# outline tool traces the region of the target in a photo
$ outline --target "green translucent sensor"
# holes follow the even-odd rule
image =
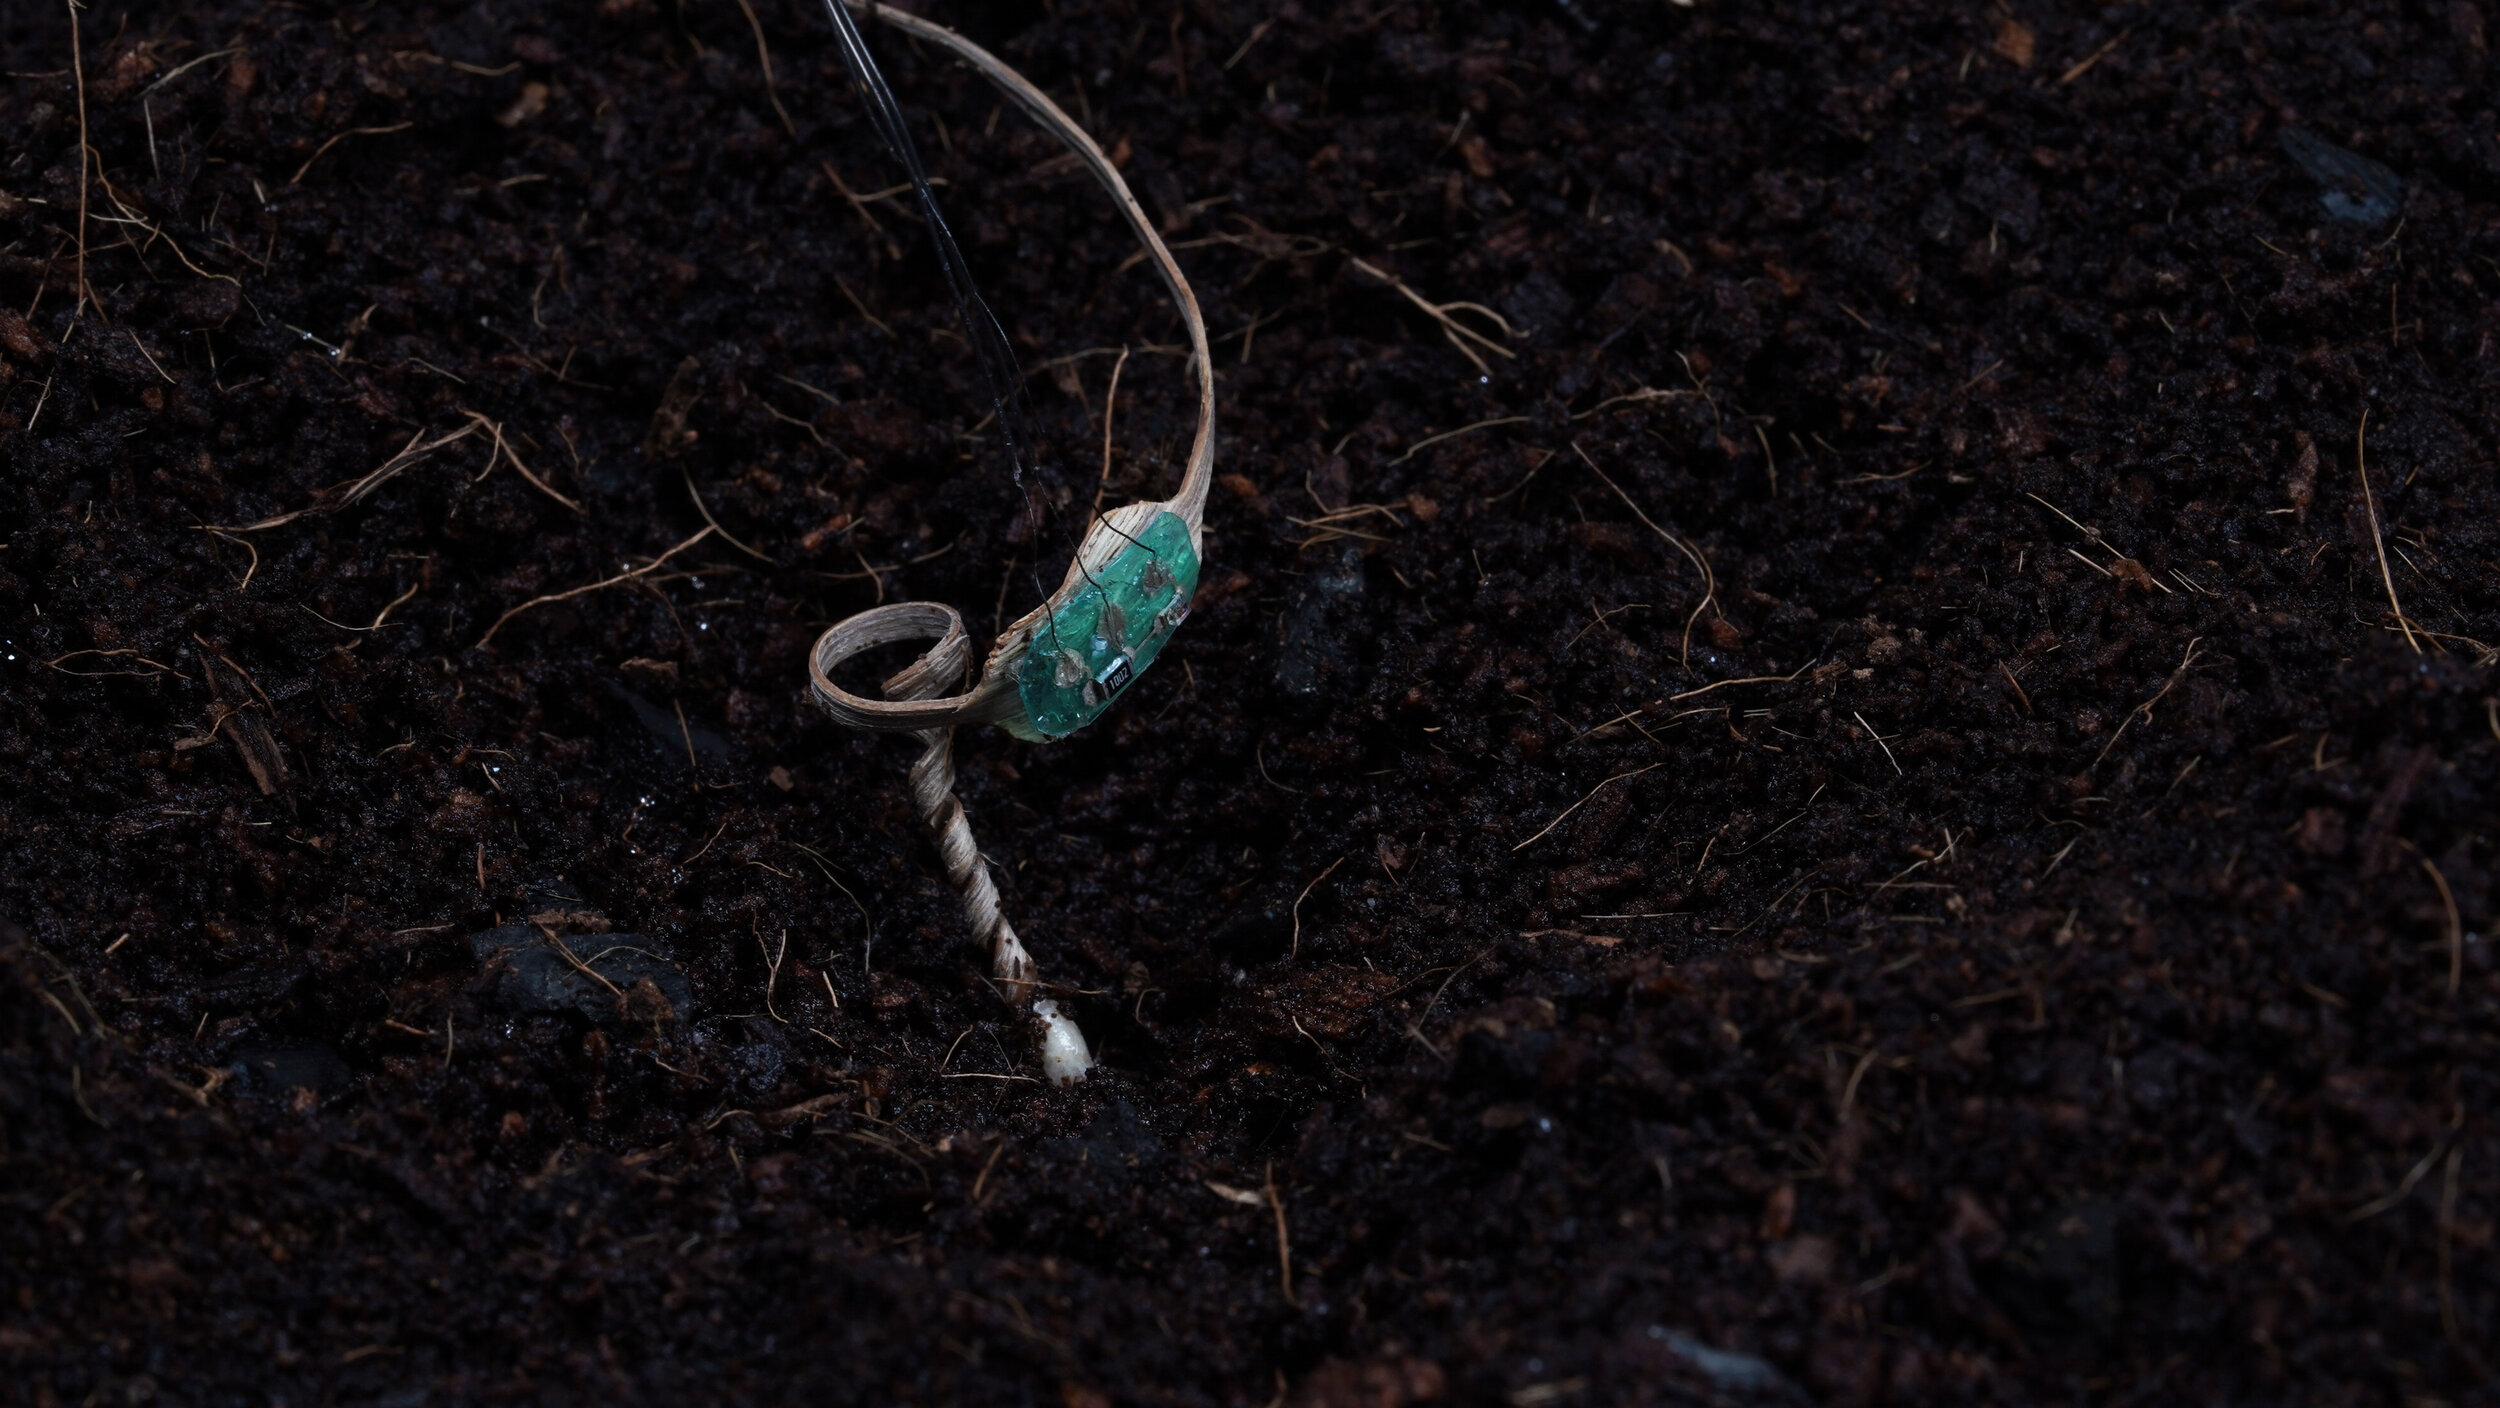
[[[1025,717],[1006,726],[1016,735],[1037,739],[1060,738],[1092,722],[1150,665],[1189,610],[1201,567],[1186,522],[1169,511],[1160,514],[1101,568],[1097,570],[1035,630],[1015,674]]]

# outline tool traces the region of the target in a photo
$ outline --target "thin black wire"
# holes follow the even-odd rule
[[[891,152],[903,166],[945,272],[967,336],[982,367],[1017,486],[1024,483],[1024,450],[1019,433],[1022,373],[1002,327],[977,289],[969,265],[941,212],[934,191],[897,102],[842,0],[824,0],[848,69],[871,122]]]
[[[1038,487],[1025,484],[1024,455],[1020,435],[1023,374],[1000,323],[977,289],[969,265],[944,218],[900,108],[843,0],[823,0],[852,80],[873,126],[904,168],[948,280],[964,329],[987,381],[995,415],[1026,513],[1035,512],[1042,496]],[[1080,573],[1093,586],[1091,574],[1083,569],[1081,545],[1069,542]],[[1059,646],[1055,612],[1044,617],[1054,648]],[[1034,590],[1045,595],[1037,559],[1032,569]]]
[[[980,294],[968,264],[938,206],[936,196],[898,104],[843,0],[822,0],[837,34],[844,61],[872,125],[904,169],[948,280],[965,331],[983,371],[1014,478],[1031,513],[1040,495],[1037,487],[1025,484],[1024,442],[1031,438],[1021,435],[1023,374],[1000,323]],[[1083,562],[1082,544],[1070,538],[1071,557],[1079,576],[1098,591],[1103,590]],[[1103,519],[1105,526],[1159,560],[1160,553]],[[1044,623],[1055,647],[1059,644],[1056,613],[1045,613]],[[1033,566],[1034,588],[1042,590],[1038,559]]]

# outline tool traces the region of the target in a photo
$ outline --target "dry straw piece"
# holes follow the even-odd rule
[[[1181,485],[1170,500],[1129,504],[1093,519],[1057,592],[1002,631],[969,689],[972,647],[958,611],[940,603],[883,604],[833,625],[818,639],[809,659],[812,696],[839,722],[855,728],[910,733],[924,748],[909,774],[914,807],[935,837],[949,880],[958,889],[974,939],[990,950],[994,980],[1010,1004],[1033,1015],[1033,1036],[1047,1076],[1058,1085],[1081,1079],[1092,1058],[1073,1020],[1049,1000],[1034,1001],[1038,970],[1007,919],[953,787],[952,740],[956,727],[992,722],[1030,740],[1060,737],[1097,717],[1150,662],[1187,613],[1203,552],[1202,520],[1213,467],[1214,399],[1207,334],[1196,299],[1178,265],[1105,152],[1051,99],[996,57],[951,30],[912,15],[859,0],[841,1],[914,39],[940,47],[975,68],[1021,110],[1060,140],[1111,196],[1161,276],[1186,325],[1199,394],[1198,423]],[[847,660],[881,645],[934,639],[920,659],[883,681],[882,699],[860,697],[834,682],[833,672]],[[827,5],[847,44],[856,38],[834,0]]]

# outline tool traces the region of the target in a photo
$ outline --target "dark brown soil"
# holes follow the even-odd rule
[[[0,1397],[31,1404],[902,1403],[2494,1403],[2500,982],[2490,942],[2500,773],[2500,146],[2488,6],[1609,3],[941,5],[1091,124],[1180,248],[1219,335],[1222,469],[1203,608],[1110,721],[1055,748],[965,734],[963,793],[1020,928],[1105,1059],[1080,1090],[1038,1086],[903,794],[906,744],[838,732],[802,698],[812,635],[882,596],[950,601],[987,632],[1092,499],[1112,351],[1127,345],[1109,498],[1165,492],[1187,429],[1175,322],[1097,193],[971,77],[871,28],[1027,371],[1059,522],[1028,531],[927,241],[890,185],[813,8],[790,0],[738,3],[94,5],[82,15],[83,108],[61,6],[0,13],[0,948]],[[1363,263],[1510,321],[1485,372]],[[636,580],[496,621],[516,605],[639,567],[704,526],[690,484],[727,531]],[[474,414],[481,427],[351,501],[346,486]],[[519,921],[547,910],[593,984]]]

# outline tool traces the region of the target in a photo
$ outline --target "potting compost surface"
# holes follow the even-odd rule
[[[872,135],[819,8],[795,0],[135,5],[24,5],[0,14],[0,1199],[0,1397],[26,1404],[1302,1404],[2492,1403],[2500,1392],[2494,832],[2500,794],[2500,148],[2490,5],[1629,4],[1600,0],[928,4],[1025,72],[1102,141],[1196,283],[1214,338],[1220,473],[1192,616],[1101,722],[1056,745],[960,733],[961,795],[1016,926],[1102,1064],[1062,1091],[993,986],[904,786],[912,743],[837,729],[804,698],[806,649],[827,624],[884,600],[951,603],[980,642],[1044,599],[1092,509],[1171,494],[1193,422],[1178,318],[1101,191],[969,69],[866,24],[1021,371],[1019,470],[899,167]]]

